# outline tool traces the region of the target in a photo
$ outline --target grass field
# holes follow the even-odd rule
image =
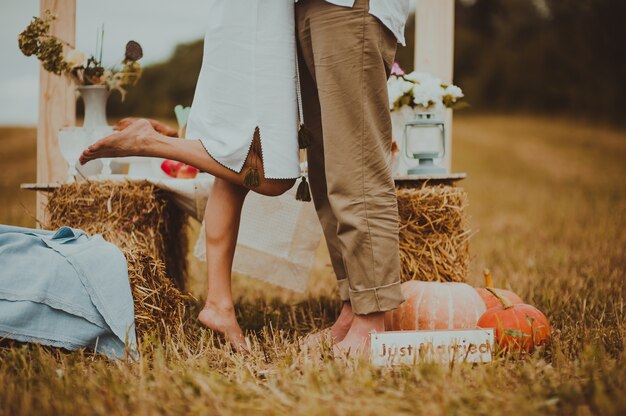
[[[87,353],[64,353],[38,347],[0,348],[0,415],[54,414],[89,415],[216,414],[328,414],[389,415],[399,413],[433,415],[519,415],[523,414],[626,415],[626,313],[624,304],[626,269],[626,132],[599,126],[590,126],[574,120],[504,116],[462,116],[455,118],[454,170],[468,172],[469,178],[461,183],[469,193],[471,224],[478,232],[471,240],[472,264],[468,282],[481,284],[481,269],[489,266],[499,286],[509,287],[547,313],[553,328],[553,343],[546,351],[524,360],[501,359],[491,365],[444,368],[432,364],[381,372],[363,361],[341,362],[300,352],[294,340],[298,335],[330,322],[336,314],[332,280],[321,256],[308,295],[294,295],[241,278],[236,278],[240,323],[254,335],[255,350],[247,358],[215,346],[212,335],[199,328],[192,340],[185,340],[174,330],[165,347],[146,343],[138,363],[111,362]],[[21,206],[34,214],[34,195],[18,190],[19,183],[35,180],[35,130],[4,128],[0,130],[2,172],[0,186],[0,223],[33,226],[34,221]],[[194,290],[201,296],[204,289],[202,264],[193,263]]]

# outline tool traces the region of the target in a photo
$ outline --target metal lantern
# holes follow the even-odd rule
[[[404,153],[407,158],[416,160],[420,163],[416,166],[408,169],[408,175],[446,174],[446,168],[434,164],[434,159],[445,157],[445,143],[446,131],[444,121],[435,117],[435,113],[418,113],[415,120],[405,123],[404,130]],[[432,136],[436,136],[437,146],[423,146],[430,144]]]

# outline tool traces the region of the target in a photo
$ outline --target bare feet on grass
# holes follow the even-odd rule
[[[347,333],[341,342],[337,343],[333,349],[336,357],[357,356],[366,357],[370,351],[370,333],[375,332],[382,332],[385,330],[384,321],[384,312],[378,312],[366,315],[355,315],[351,326]]]
[[[82,166],[89,161],[100,158],[108,158],[132,156],[140,156],[149,144],[151,138],[156,132],[149,121],[145,119],[138,119],[130,124],[123,130],[103,138],[90,146],[83,152],[79,159]]]
[[[325,342],[336,343],[342,341],[345,337],[349,330],[354,318],[351,306],[349,302],[343,302],[342,308],[339,316],[333,325],[329,328],[312,333],[306,336],[303,340],[303,346],[310,348],[316,347]]]
[[[207,303],[199,314],[198,319],[204,326],[223,335],[232,345],[238,352],[249,352],[249,348],[243,333],[237,321],[234,309],[231,307],[221,307]]]

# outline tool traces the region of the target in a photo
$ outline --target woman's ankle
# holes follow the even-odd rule
[[[232,302],[226,302],[222,300],[216,301],[218,300],[212,300],[206,299],[203,309],[208,309],[216,312],[228,314],[235,314],[234,306]]]

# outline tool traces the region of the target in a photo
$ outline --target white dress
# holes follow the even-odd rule
[[[241,172],[251,146],[255,128],[259,129],[265,177],[275,179],[300,178],[300,168],[297,135],[296,58],[294,0],[208,0],[209,20],[204,41],[203,61],[187,126],[186,138],[200,140],[211,157],[224,166],[236,172]]]

